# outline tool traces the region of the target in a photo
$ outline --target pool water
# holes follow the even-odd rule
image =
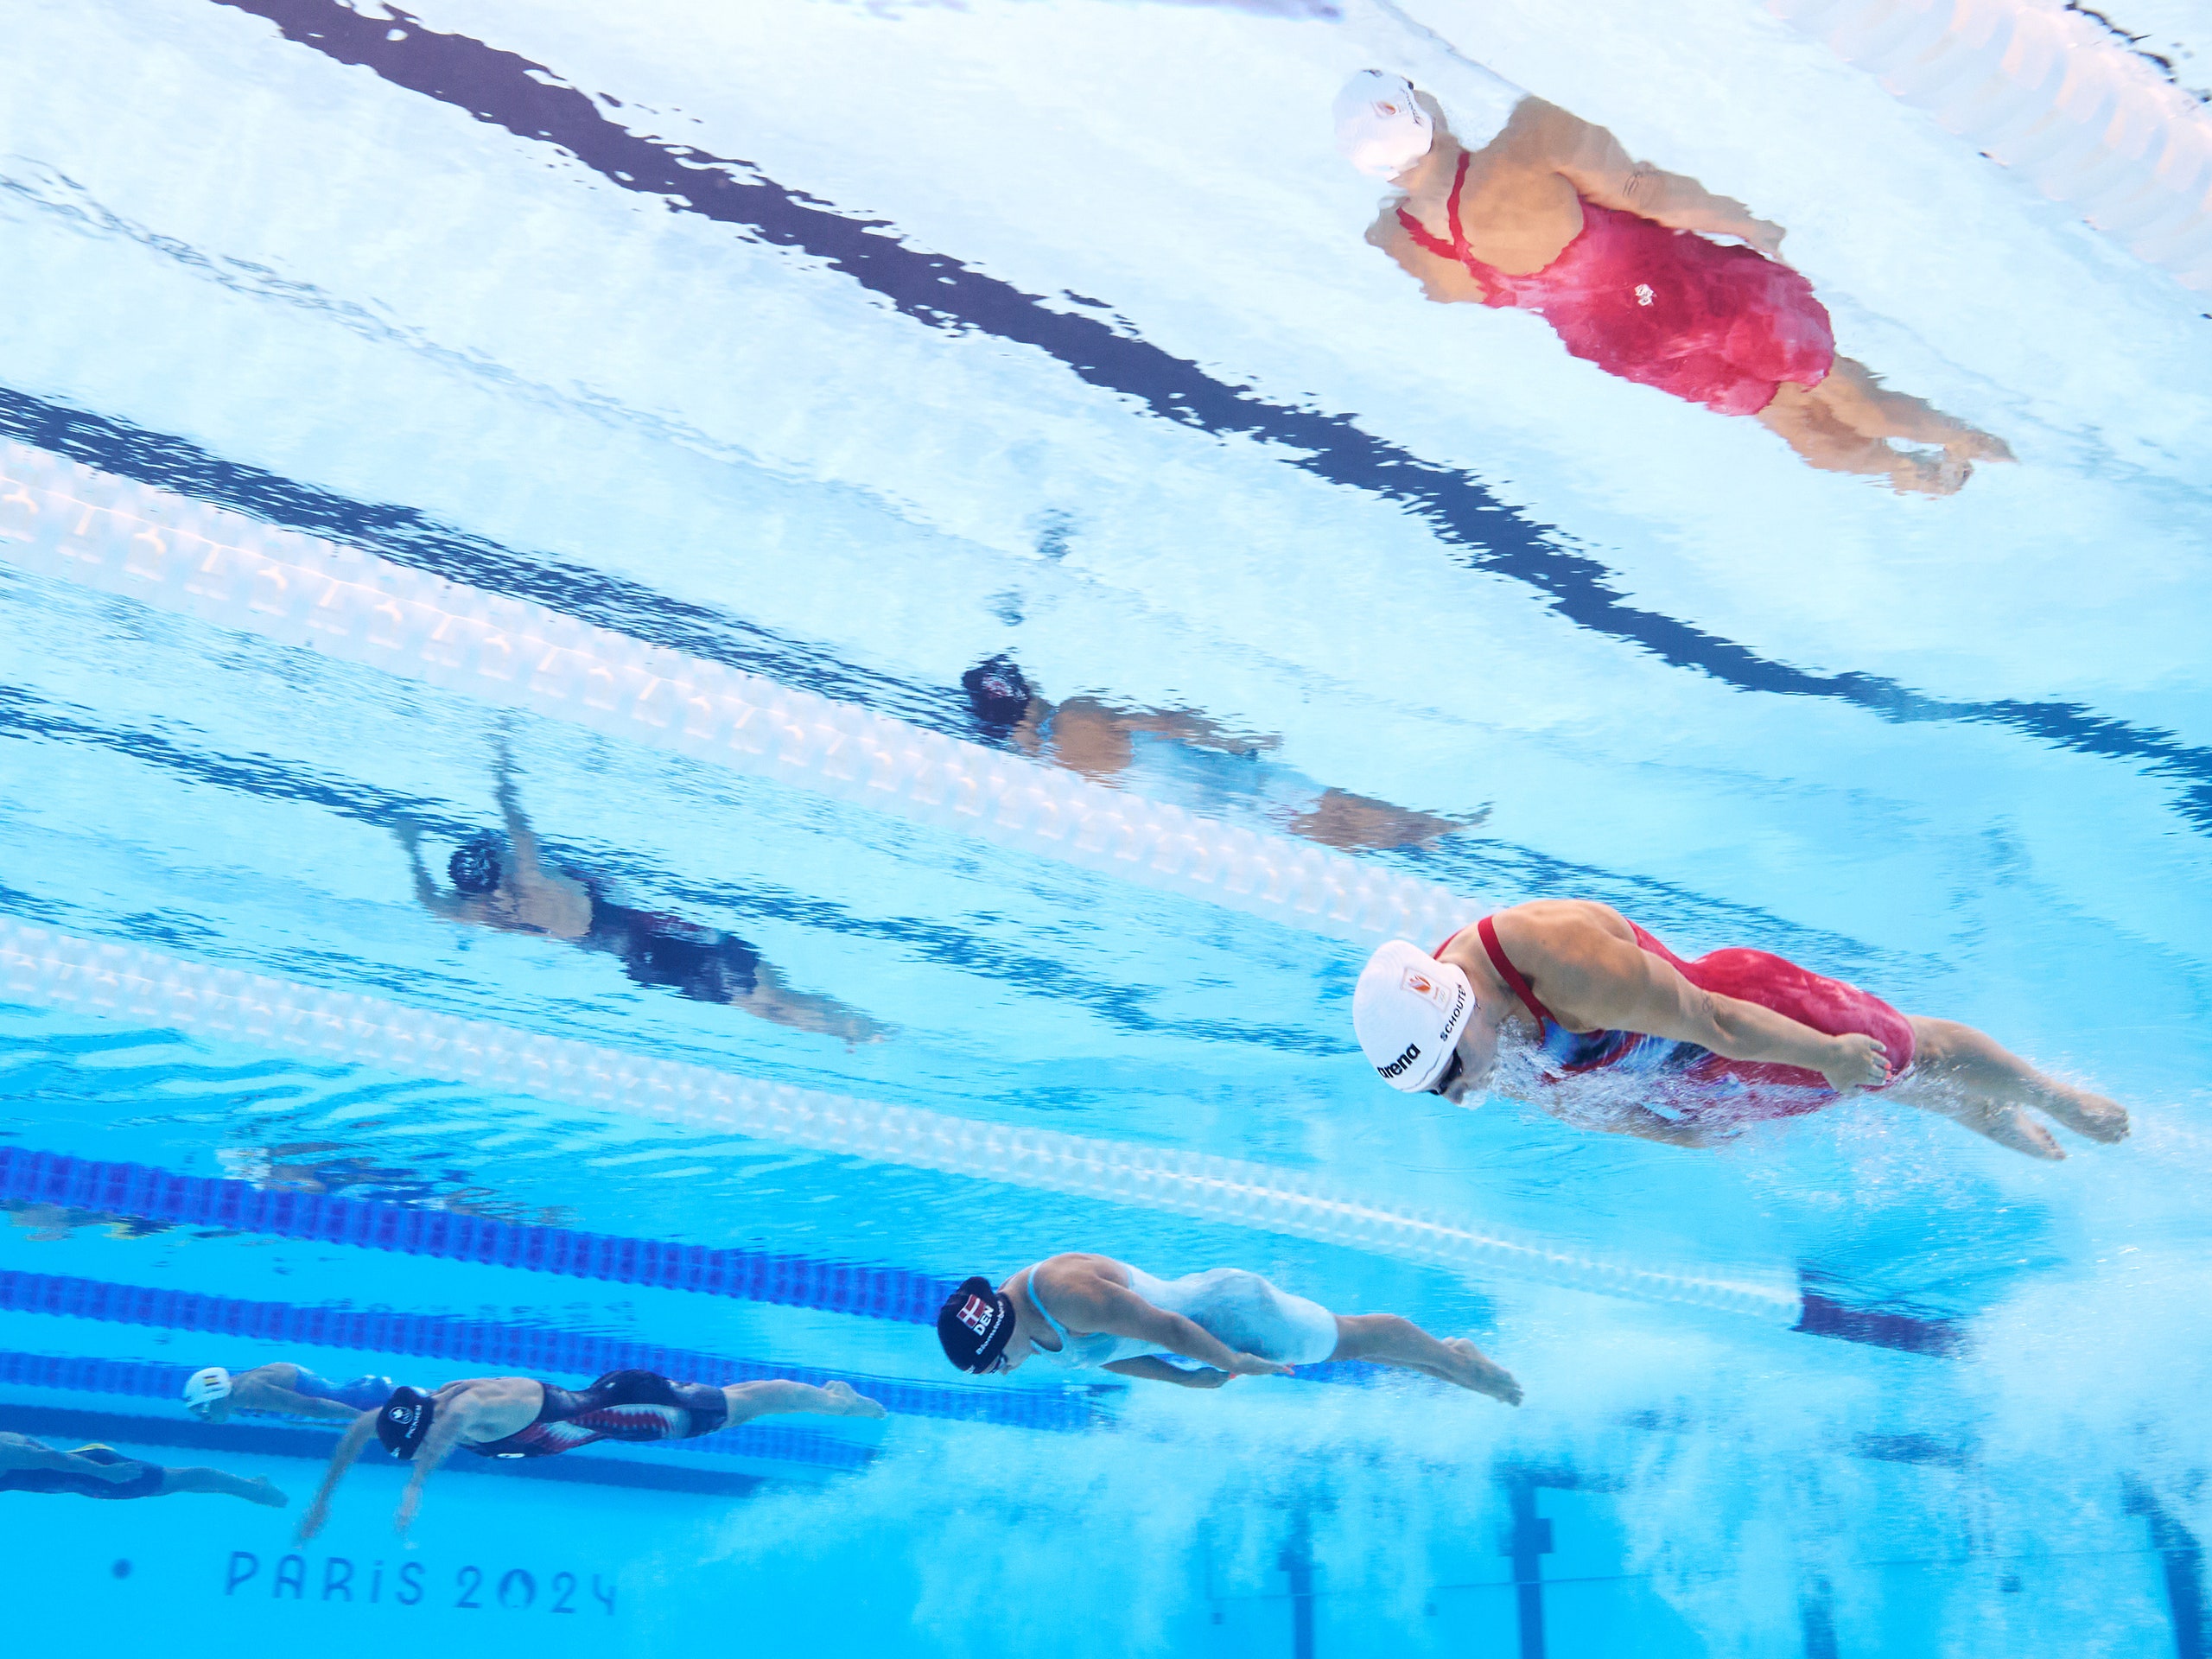
[[[661,1652],[1655,1655],[2202,1654],[2204,1445],[2212,716],[2204,551],[2212,334],[2193,295],[1757,6],[1389,0],[800,0],[772,8],[451,0],[16,0],[0,162],[0,1429],[273,1480],[292,1506],[3,1495],[19,1640],[73,1649]],[[1805,467],[1768,432],[1601,373],[1528,314],[1437,305],[1363,238],[1381,193],[1333,150],[1329,101],[1370,62],[1444,86],[1479,60],[1784,226],[1849,354],[2018,452],[1939,500]],[[1577,1128],[1503,1098],[1470,1111],[1380,1087],[1351,1038],[1351,987],[1374,943],[1541,895],[1610,901],[1683,952],[1754,944],[1961,1020],[2130,1105],[2133,1138],[2038,1164],[1894,1103],[1853,1101],[1696,1153]],[[1167,1275],[1236,1265],[1343,1312],[1394,1312],[1481,1344],[1527,1389],[1518,1410],[1404,1374],[1340,1364],[1201,1393],[1107,1375],[963,1377],[927,1328],[950,1284],[1079,1249]],[[311,1543],[292,1535],[337,1428],[267,1414],[199,1422],[177,1397],[190,1371],[283,1361],[429,1385],[470,1375],[846,1378],[886,1419],[778,1416],[707,1440],[442,1471],[408,1539],[391,1529],[404,1471],[372,1454]],[[511,809],[605,906],[747,947],[734,1004],[607,950],[453,921],[416,890]],[[1060,709],[1054,753],[977,726],[961,676],[1002,657]],[[1079,750],[1085,711],[1154,711],[1145,728]]]

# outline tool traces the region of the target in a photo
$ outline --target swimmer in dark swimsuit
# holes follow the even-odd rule
[[[1972,1027],[1903,1014],[1872,994],[1757,950],[1724,949],[1687,962],[1608,906],[1584,900],[1542,900],[1511,907],[1457,931],[1430,957],[1403,940],[1375,951],[1354,992],[1354,1022],[1362,1049],[1383,1078],[1401,1091],[1437,1093],[1458,1104],[1491,1087],[1561,1115],[1592,1117],[1598,1127],[1683,1146],[1709,1146],[1747,1122],[1808,1114],[1858,1091],[1878,1092],[1953,1119],[2000,1144],[2045,1160],[2065,1155],[2029,1108],[2097,1142],[2115,1143],[2129,1134],[2128,1114],[2115,1102],[2047,1077]],[[1510,1064],[1501,1064],[1501,1039],[1510,1035]]]
[[[1453,136],[1437,102],[1397,76],[1367,71],[1346,86],[1337,104],[1339,148],[1360,168],[1406,194],[1388,203],[1367,237],[1417,278],[1428,299],[1527,309],[1546,318],[1572,353],[1612,373],[1726,413],[1755,416],[1815,468],[1884,476],[1897,491],[1950,494],[1966,481],[1974,461],[2013,459],[2004,442],[1881,385],[1864,365],[1836,354],[1829,317],[1804,277],[1777,260],[1783,230],[1688,179],[1633,161],[1612,135],[1471,66],[1459,101],[1465,137]],[[1940,456],[1897,449],[1891,440],[1937,448]],[[1737,238],[1745,246],[1724,246],[1711,237]]]
[[[1278,736],[1245,737],[1224,731],[1204,716],[1185,710],[1119,709],[1086,695],[1053,704],[1036,695],[1018,665],[1001,654],[968,671],[961,681],[977,726],[987,739],[1100,782],[1109,781],[1135,764],[1140,739],[1237,757],[1252,757],[1281,746]],[[1384,849],[1423,845],[1478,823],[1482,817],[1446,818],[1327,787],[1294,812],[1286,809],[1279,817],[1283,829],[1305,839],[1344,850]]]
[[[102,1445],[89,1445],[70,1451],[59,1451],[28,1436],[0,1431],[0,1492],[67,1494],[104,1500],[131,1499],[186,1493],[211,1493],[232,1496],[267,1507],[286,1507],[288,1497],[264,1478],[245,1478],[207,1467],[168,1468],[125,1457]]]
[[[343,1383],[331,1383],[308,1368],[277,1361],[234,1374],[221,1367],[207,1367],[194,1374],[184,1387],[183,1398],[188,1410],[203,1421],[220,1423],[238,1409],[275,1412],[314,1418],[353,1420],[363,1411],[378,1409],[395,1389],[391,1379],[380,1375],[365,1375]]]
[[[326,1522],[331,1499],[343,1475],[374,1437],[397,1457],[414,1463],[414,1471],[395,1516],[395,1529],[404,1535],[417,1510],[427,1479],[454,1449],[464,1447],[486,1458],[527,1458],[555,1455],[604,1440],[647,1442],[710,1434],[766,1414],[796,1413],[868,1418],[885,1416],[884,1408],[837,1380],[820,1388],[796,1382],[768,1380],[720,1386],[674,1382],[656,1373],[631,1369],[607,1374],[580,1391],[518,1376],[467,1379],[447,1384],[433,1394],[412,1388],[397,1389],[376,1412],[357,1418],[334,1455],[323,1484],[302,1520],[298,1539],[305,1543]]]
[[[496,776],[496,798],[505,820],[505,835],[484,830],[454,851],[448,862],[451,891],[442,890],[423,863],[417,831],[407,825],[394,830],[410,860],[417,899],[436,916],[470,925],[538,935],[615,957],[632,982],[697,1001],[727,1005],[786,1027],[840,1038],[849,1045],[882,1040],[887,1033],[874,1020],[834,999],[791,989],[749,944],[739,938],[673,917],[616,904],[594,883],[553,869],[518,801],[511,759],[502,746]]]

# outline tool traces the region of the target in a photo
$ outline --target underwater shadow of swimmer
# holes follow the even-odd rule
[[[1016,663],[1001,654],[968,671],[961,678],[972,715],[983,739],[1107,785],[1139,765],[1141,739],[1157,758],[1206,753],[1252,761],[1281,746],[1280,737],[1240,735],[1191,710],[1118,708],[1086,695],[1052,703],[1038,696]],[[1300,802],[1269,801],[1276,827],[1310,841],[1344,851],[1387,850],[1422,845],[1483,823],[1488,811],[1457,817],[1440,817],[1325,786]],[[1255,769],[1249,778],[1224,777],[1224,768],[1207,773],[1201,784],[1210,801],[1232,795],[1266,799],[1263,783],[1287,781],[1282,774],[1263,778]]]

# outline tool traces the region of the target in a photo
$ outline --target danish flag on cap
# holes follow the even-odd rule
[[[987,1336],[991,1331],[997,1312],[996,1306],[978,1295],[970,1294],[955,1316],[980,1338]]]

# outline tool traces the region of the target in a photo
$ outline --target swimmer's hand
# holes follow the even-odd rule
[[[1891,1068],[1885,1046],[1878,1040],[1863,1033],[1853,1033],[1831,1039],[1829,1060],[1820,1068],[1829,1086],[1840,1095],[1847,1095],[1858,1090],[1879,1087],[1891,1080]]]
[[[1249,1353],[1236,1353],[1232,1356],[1229,1374],[1236,1376],[1291,1375],[1294,1370],[1291,1365],[1274,1362]]]
[[[1173,1379],[1179,1387],[1204,1389],[1218,1389],[1232,1379],[1230,1373],[1211,1367],[1201,1367],[1192,1370],[1179,1367],[1168,1367],[1175,1374]]]
[[[1786,228],[1776,223],[1748,218],[1740,235],[1746,244],[1768,258],[1780,260],[1780,244],[1787,233]]]

